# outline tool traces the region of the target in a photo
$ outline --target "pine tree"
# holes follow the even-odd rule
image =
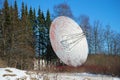
[[[42,13],[41,24],[43,24],[45,27],[45,17],[43,11]]]
[[[22,9],[21,13],[22,11],[21,15],[21,19],[24,20],[24,16],[25,12],[24,2],[22,2]]]
[[[25,14],[28,18],[28,9],[26,4],[25,9]]]
[[[12,42],[12,32],[13,30],[12,23],[11,19],[13,19],[12,13],[9,12],[11,12],[13,8],[11,6],[10,8],[7,0],[5,0],[4,5],[3,12],[4,16],[4,20],[3,33],[3,39],[4,53],[5,57],[6,55],[7,65],[10,66],[11,53],[12,47],[11,48]]]
[[[15,0],[14,5],[14,12],[15,20],[19,21],[18,20],[18,9],[16,0]]]
[[[3,55],[3,16],[1,8],[0,10],[0,57],[4,56]]]
[[[30,62],[29,65],[32,65],[31,63],[33,58],[35,55],[34,45],[33,32],[33,28],[34,22],[36,15],[34,15],[35,13],[35,9],[33,12],[32,7],[30,7],[29,12],[30,13],[28,13],[26,8],[25,12],[26,12],[29,14],[25,16],[27,16],[27,24],[26,28],[27,26],[26,33],[26,43],[27,41],[26,48],[29,52],[30,51],[27,55],[28,55],[27,60]],[[30,67],[31,66],[29,66],[29,67]],[[33,67],[34,66],[32,66],[32,67]]]
[[[15,0],[14,5],[14,12],[13,10],[14,14],[14,31],[19,28],[19,20],[18,13],[18,9],[16,0]]]
[[[38,11],[37,24],[38,27],[39,25],[38,29],[38,33],[37,31],[38,35],[36,35],[36,40],[37,38],[36,42],[37,50],[38,58],[39,60],[37,61],[41,61],[40,60],[41,57],[43,60],[43,56],[45,52],[44,51],[46,47],[45,38],[45,18],[43,12],[42,13],[39,7]],[[39,63],[39,70],[40,68],[40,62],[37,63]]]
[[[29,20],[28,26],[29,24],[28,28],[28,32],[27,30],[28,34],[28,38],[30,38],[26,41],[28,41],[28,45],[30,46],[33,53],[34,54],[35,54],[34,45],[34,40],[33,33],[34,31],[33,30],[34,22],[36,18],[36,14],[35,16],[36,12],[35,14],[35,8],[33,12],[32,8],[32,6],[29,11],[28,22]]]
[[[28,30],[29,34],[28,32],[29,36],[29,37],[31,41],[29,42],[33,43],[33,27],[36,15],[35,16],[35,11],[32,10],[32,7],[30,7],[28,18],[29,23],[28,24]]]
[[[9,51],[5,49],[9,49],[10,45],[10,32],[9,34],[10,30],[10,26],[11,24],[10,19],[10,15],[8,2],[9,1],[5,0],[4,5],[3,11],[4,15],[4,25],[3,32],[4,38],[3,42],[4,46],[3,44],[4,48],[4,55],[6,55],[6,51]]]
[[[19,55],[18,53],[17,55],[18,59],[16,60],[17,64],[17,66],[15,67],[22,69],[23,69],[24,65],[23,64],[25,63],[24,60],[26,57],[26,53],[25,55],[26,47],[25,49],[26,45],[25,43],[26,41],[26,37],[25,39],[26,34],[25,33],[26,25],[26,21],[25,8],[23,1],[22,3],[21,16],[20,25],[19,23],[20,26],[18,31],[17,32],[17,36],[16,34],[17,38],[17,44],[16,42],[17,53],[19,52]]]
[[[32,7],[30,7],[29,14],[29,18],[32,22],[33,18],[33,12]]]
[[[57,57],[53,50],[51,45],[50,42],[49,35],[49,31],[51,23],[50,13],[49,10],[47,10],[46,19],[45,23],[47,31],[46,34],[46,39],[47,45],[46,50],[47,48],[46,52],[46,56],[47,62],[52,60],[53,59],[57,59]]]
[[[22,28],[25,34],[25,32],[27,24],[27,8],[26,6],[26,10],[24,4],[22,1],[22,11],[21,18],[21,22]]]
[[[39,6],[38,13],[37,21],[40,22],[40,19],[41,11]]]
[[[34,7],[33,14],[33,19],[36,20],[36,12]]]
[[[49,10],[47,10],[46,18],[45,22],[46,30],[46,40],[47,44],[50,44],[49,33],[49,31],[51,23],[50,14]]]
[[[28,30],[29,28],[29,32],[32,36],[33,32],[33,28],[32,28],[34,24],[34,21],[36,16],[34,15],[35,13],[32,9],[32,7],[30,7],[28,18],[29,20],[29,24],[28,28],[29,26]]]
[[[5,0],[4,5],[4,16],[5,22],[4,23],[5,29],[9,27],[10,23],[10,18],[9,7],[8,2],[9,1]]]
[[[13,46],[11,47],[15,47],[15,45],[16,43],[14,42],[18,42],[16,40],[18,35],[15,34],[19,31],[20,28],[19,23],[18,13],[18,9],[16,0],[15,0],[14,5],[14,6],[11,13],[14,13],[12,15],[13,19],[11,19],[12,21],[13,30],[12,35],[12,42]]]
[[[22,8],[21,21],[21,26],[20,30],[21,38],[20,38],[22,42],[20,42],[24,45],[25,45],[25,41],[26,37],[25,39],[27,27],[27,16],[26,16],[24,3],[22,3]]]
[[[51,21],[50,17],[50,13],[48,9],[47,11],[46,17],[46,21],[45,22],[47,23],[45,23],[48,28],[50,28]]]
[[[45,24],[45,18],[43,12],[42,13],[39,7],[38,11],[38,15],[37,19],[39,24],[40,25],[44,26]]]

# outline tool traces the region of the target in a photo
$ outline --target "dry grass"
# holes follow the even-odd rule
[[[18,80],[27,80],[27,78],[28,77],[24,76],[20,78],[15,79]],[[36,79],[29,79],[32,80],[38,80]]]
[[[97,65],[104,66],[108,65],[112,66],[113,65],[120,65],[120,56],[107,55],[101,54],[98,54],[94,55],[89,55],[87,60],[85,64],[90,65]]]
[[[0,67],[7,67],[7,65],[5,61],[1,59],[0,60]]]
[[[53,68],[50,68],[50,72],[89,72],[99,74],[105,74],[115,76],[120,76],[120,56],[107,55],[101,54],[97,54],[93,55],[89,55],[87,60],[83,65],[78,67],[64,66],[56,66],[58,67],[54,66]]]
[[[18,76],[15,74],[4,74],[3,77],[10,76]]]
[[[89,55],[87,60],[85,64],[82,66],[85,66],[89,72],[98,73],[105,74],[109,74],[114,76],[115,75],[120,76],[120,56],[106,55],[101,54],[98,54],[94,55]]]
[[[43,76],[43,80],[50,80],[47,75],[45,76]]]
[[[12,71],[8,69],[5,69],[5,71],[12,73]]]

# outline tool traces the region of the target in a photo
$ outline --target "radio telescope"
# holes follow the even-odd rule
[[[59,58],[61,61],[70,66],[72,66],[76,67],[81,65],[86,61],[88,54],[88,46],[87,42],[86,37],[79,25],[71,19],[67,17],[63,16],[62,16],[55,18],[52,23],[50,29],[50,39],[52,47],[56,54]]]

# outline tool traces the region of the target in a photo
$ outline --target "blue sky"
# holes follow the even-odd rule
[[[74,16],[77,17],[78,17],[82,14],[84,14],[88,16],[89,16],[90,20],[90,24],[94,24],[92,23],[96,20],[99,20],[103,25],[104,26],[109,24],[111,27],[111,29],[115,31],[120,33],[120,0],[17,0],[17,5],[18,3],[19,8],[21,8],[21,5],[22,1],[30,7],[31,6],[37,10],[40,5],[41,10],[45,13],[46,13],[47,9],[49,9],[52,15],[54,13],[53,10],[54,5],[55,5],[65,2],[70,6]],[[13,4],[14,2],[14,0],[8,0],[9,2],[9,4]]]

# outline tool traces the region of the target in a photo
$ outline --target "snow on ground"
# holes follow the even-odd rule
[[[20,70],[15,68],[0,68],[0,80],[43,80],[42,77],[41,78],[37,77],[38,75],[36,73],[32,73],[32,72],[29,73],[27,71]],[[33,79],[33,78],[35,78]],[[40,76],[40,75],[39,76]],[[37,79],[38,78],[38,79]]]
[[[42,73],[27,71],[25,71],[13,68],[0,68],[0,80],[120,80],[120,78],[116,77],[114,77],[106,75],[102,75],[98,74],[98,75],[87,73],[46,73],[40,72]]]

